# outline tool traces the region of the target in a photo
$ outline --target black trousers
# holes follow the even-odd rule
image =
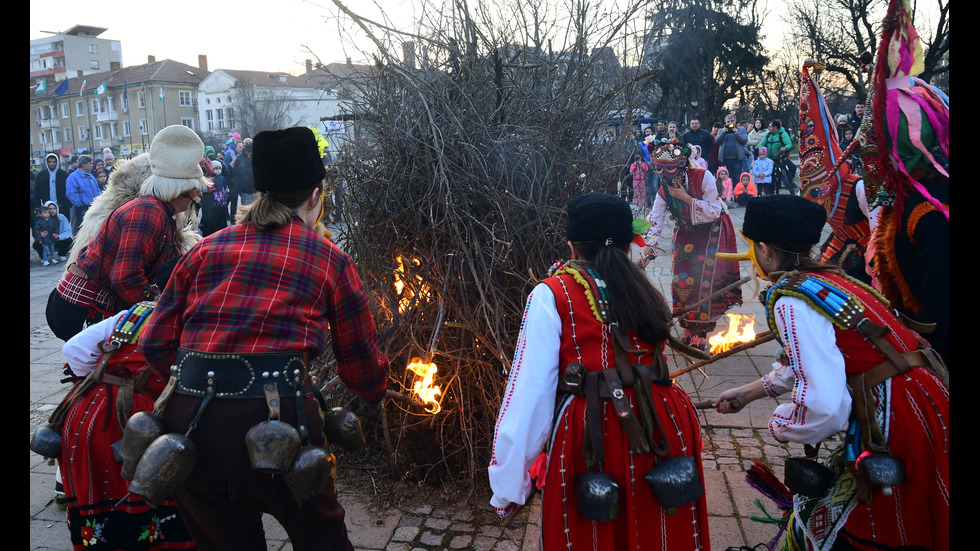
[[[84,328],[86,323],[92,323],[102,320],[101,314],[95,320],[91,309],[79,306],[68,302],[58,294],[57,289],[53,289],[50,293],[46,307],[46,320],[53,333],[60,339],[66,341],[78,333]]]
[[[288,533],[293,550],[353,551],[344,522],[345,511],[338,502],[336,489],[332,478],[325,493],[302,503],[296,501],[281,476],[260,473],[251,469],[245,442],[245,435],[251,427],[268,419],[268,409],[263,398],[238,399],[216,398],[206,407],[196,429],[189,434],[197,449],[196,466],[186,483],[174,493],[178,510],[188,530],[201,550],[266,550],[266,543],[261,517],[263,512],[273,515]],[[183,433],[197,412],[202,398],[175,393],[170,399],[162,416],[171,431]],[[322,446],[324,442],[318,404],[311,396],[304,400],[305,416],[311,444]],[[296,399],[284,398],[281,402],[281,420],[296,426]]]

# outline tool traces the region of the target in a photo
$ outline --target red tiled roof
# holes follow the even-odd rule
[[[86,94],[94,93],[97,87],[104,81],[109,89],[115,89],[120,88],[127,84],[137,90],[141,84],[150,85],[197,85],[210,74],[207,70],[167,59],[156,62],[97,73],[67,79],[68,89],[62,97],[73,95],[77,96],[83,82],[87,82],[87,89]],[[35,94],[32,88],[30,92],[31,99],[49,98],[57,98],[55,92],[62,82],[49,82],[45,94]]]
[[[271,73],[263,71],[234,70],[228,69],[220,69],[220,70],[243,84],[252,85],[278,87],[293,87],[316,88],[315,83],[308,82],[305,78],[296,76],[286,73]],[[285,76],[285,82],[280,81],[280,76]]]

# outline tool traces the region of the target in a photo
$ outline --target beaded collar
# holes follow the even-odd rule
[[[136,304],[129,309],[116,325],[112,334],[111,339],[122,344],[132,344],[136,342],[141,331],[157,303],[144,301]]]
[[[584,289],[593,314],[599,322],[605,324],[612,321],[612,310],[608,287],[600,274],[591,263],[579,260],[572,260],[562,264],[557,263],[549,270],[549,274],[555,277],[565,274],[572,276]]]

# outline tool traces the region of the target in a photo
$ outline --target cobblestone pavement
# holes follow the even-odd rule
[[[347,510],[347,526],[355,549],[400,551],[443,550],[531,551],[538,548],[539,503],[536,499],[503,524],[483,506],[490,496],[477,496],[475,504],[461,503],[448,507],[434,506],[422,490],[415,505],[400,508],[375,508],[370,491],[345,486],[342,471],[338,485],[341,502]],[[773,526],[752,521],[749,516],[762,514],[754,500],[762,497],[744,482],[744,470],[757,460],[767,463],[781,478],[783,461],[790,456],[802,456],[802,446],[778,444],[768,433],[767,422],[775,405],[786,401],[766,398],[752,403],[737,415],[721,415],[709,410],[702,411],[704,481],[708,504],[711,547],[717,551],[731,546],[752,545],[768,541],[777,533]],[[63,271],[63,265],[42,267],[36,254],[30,250],[30,433],[44,423],[67,389],[61,384],[62,342],[52,335],[44,319],[45,300]],[[778,345],[770,342],[679,377],[676,382],[696,401],[714,399],[722,390],[746,383],[767,372]],[[53,496],[54,466],[30,451],[30,549],[71,550],[64,512],[55,507]],[[669,227],[663,231],[668,250],[647,267],[647,274],[659,288],[667,290],[670,279]],[[731,311],[754,316],[756,332],[767,330],[762,307],[755,298],[757,291],[751,283],[743,286],[743,305]],[[291,550],[286,533],[273,518],[265,516],[267,544],[270,550]],[[733,225],[740,229],[742,208],[732,210]],[[667,355],[673,366],[685,367],[685,360]],[[769,513],[776,513],[772,502],[762,501]]]

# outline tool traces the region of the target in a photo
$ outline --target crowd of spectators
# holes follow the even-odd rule
[[[735,191],[740,183],[743,192],[753,196],[775,194],[783,188],[794,194],[797,187],[793,184],[797,168],[789,157],[794,145],[793,138],[780,119],[774,119],[767,124],[763,118],[738,121],[736,115],[728,113],[721,122],[713,122],[708,130],[699,118],[690,118],[688,131],[681,132],[678,122],[662,118],[634,130],[635,150],[630,155],[628,171],[631,177],[624,189],[624,195],[637,210],[651,207],[659,186],[659,176],[653,168],[649,155],[651,143],[665,139],[675,139],[692,147],[691,161],[714,175],[723,174],[717,180],[722,198],[730,206],[744,204],[745,198],[740,202]],[[741,181],[747,177],[751,187]]]

